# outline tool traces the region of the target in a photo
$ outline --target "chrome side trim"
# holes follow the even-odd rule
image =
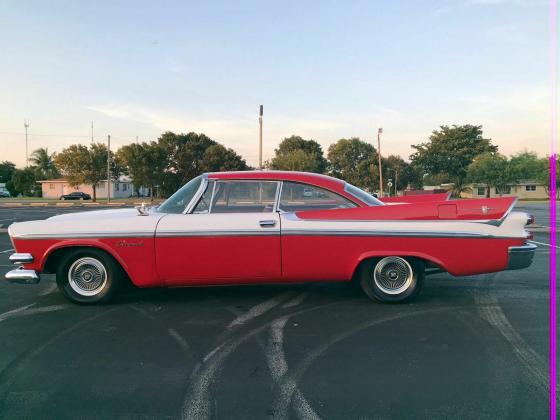
[[[70,239],[103,238],[133,238],[140,237],[147,238],[154,237],[154,231],[150,231],[148,232],[87,232],[65,233],[43,234],[22,234],[14,237],[19,240],[42,239]]]
[[[511,237],[503,237],[487,234],[464,232],[444,232],[422,231],[393,231],[371,230],[352,230],[322,229],[313,230],[297,229],[282,229],[282,236],[348,236],[403,237],[419,237],[442,238],[481,238],[504,239],[514,239]]]
[[[155,238],[170,237],[197,237],[220,236],[280,236],[280,229],[271,229],[269,228],[265,230],[261,229],[229,230],[227,231],[224,230],[220,231],[216,230],[184,231],[158,231]]]
[[[38,273],[34,270],[28,270],[21,267],[14,270],[9,271],[5,276],[6,280],[12,283],[23,284],[36,284],[40,282],[40,277]]]
[[[15,264],[30,263],[34,261],[34,257],[30,254],[28,253],[14,253],[9,256],[9,261]]]
[[[451,219],[444,220],[440,219],[426,220],[418,220],[410,219],[406,220],[376,219],[356,219],[358,220],[350,219],[305,219],[300,217],[294,212],[282,212],[282,216],[288,220],[295,221],[320,222],[343,222],[366,223],[370,223],[374,222],[379,223],[448,223],[453,222],[458,223],[462,223],[495,224],[496,220],[489,220],[487,219],[479,220],[467,219],[469,220]]]

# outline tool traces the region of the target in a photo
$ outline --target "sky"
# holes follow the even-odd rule
[[[505,156],[528,148],[545,157],[549,150],[551,117],[550,24],[548,0],[273,1],[46,1],[0,0],[0,161],[9,160],[21,167],[25,164],[24,120],[29,120],[29,151],[46,146],[52,153],[74,143],[90,143],[93,120],[95,141],[105,141],[110,133],[113,150],[130,142],[155,140],[163,131],[202,132],[239,153],[252,165],[258,164],[258,106],[264,104],[264,159],[270,159],[282,138],[295,134],[320,142],[326,154],[329,145],[341,138],[355,137],[376,144],[377,127],[383,127],[382,154],[399,154],[406,159],[413,151],[409,145],[426,141],[432,131],[445,124],[482,124],[484,132]]]

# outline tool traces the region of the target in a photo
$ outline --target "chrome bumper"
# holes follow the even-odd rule
[[[23,284],[35,284],[39,283],[40,279],[39,274],[35,270],[31,270],[25,269],[22,267],[17,268],[17,269],[9,271],[5,276],[6,280],[12,283]]]
[[[530,266],[532,262],[536,247],[538,246],[531,244],[524,244],[526,245],[510,247],[509,248],[508,265],[506,269],[509,270],[513,270],[526,268]]]
[[[10,263],[11,262],[15,264],[30,263],[34,261],[34,257],[31,254],[27,253],[14,253],[9,256]]]
[[[26,269],[22,266],[17,267],[19,268],[9,271],[5,276],[6,280],[12,283],[23,284],[36,284],[40,282],[40,277],[38,273],[34,270],[30,270]],[[34,261],[34,257],[28,253],[14,253],[9,256],[10,261],[15,264],[23,264],[30,263]]]

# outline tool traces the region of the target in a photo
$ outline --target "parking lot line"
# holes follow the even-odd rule
[[[8,249],[6,250],[0,251],[0,254],[8,253],[16,250],[14,249]]]
[[[546,243],[534,241],[533,242],[532,240],[527,242],[531,243],[541,245],[552,247],[560,249],[560,247],[558,246],[556,246]]]

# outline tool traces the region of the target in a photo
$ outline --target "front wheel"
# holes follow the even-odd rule
[[[86,304],[103,303],[107,302],[113,297],[122,281],[123,273],[122,268],[116,263],[112,257],[101,250],[93,249],[79,249],[69,252],[65,255],[60,263],[56,273],[56,279],[59,290],[63,293],[65,297],[75,303]]]
[[[365,293],[372,299],[383,302],[396,303],[409,301],[416,297],[422,288],[424,276],[424,264],[419,260],[411,258],[405,258],[397,256],[390,256],[379,259],[373,259],[365,263],[360,275],[360,284]]]

